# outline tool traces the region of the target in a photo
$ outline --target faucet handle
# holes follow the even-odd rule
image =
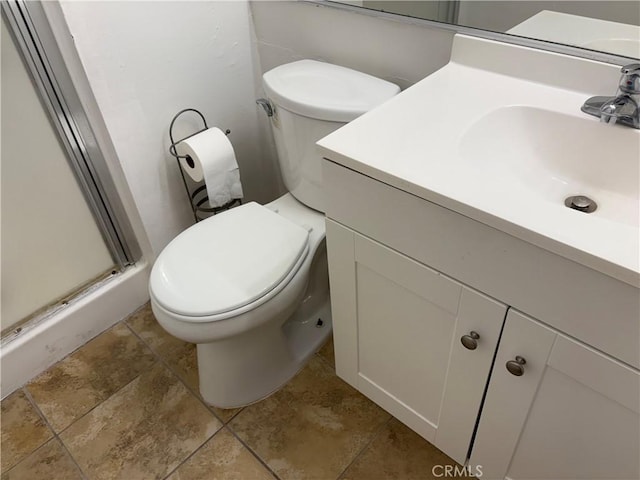
[[[627,94],[636,95],[640,94],[640,63],[635,63],[622,66],[621,71],[622,75],[619,82],[619,87],[620,91]]]

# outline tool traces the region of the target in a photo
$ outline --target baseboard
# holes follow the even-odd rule
[[[149,300],[148,291],[149,265],[140,263],[125,270],[95,290],[71,303],[62,310],[31,327],[24,328],[20,334],[3,345],[0,351],[0,397],[5,397],[94,337],[129,315]]]

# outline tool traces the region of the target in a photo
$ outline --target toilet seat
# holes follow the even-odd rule
[[[201,316],[203,321],[220,320],[231,317],[265,302],[279,292],[298,271],[309,251],[309,232],[303,227],[256,203],[251,202],[200,222],[181,233],[163,251],[156,260],[150,278],[150,292],[156,302],[165,309],[182,316],[191,317],[196,323]]]

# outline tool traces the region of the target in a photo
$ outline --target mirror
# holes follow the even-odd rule
[[[488,31],[501,33],[577,47],[636,59],[640,59],[640,0],[587,0],[581,1],[567,0],[561,1],[539,0],[424,0],[416,1],[388,0],[344,0],[339,2],[368,9]]]

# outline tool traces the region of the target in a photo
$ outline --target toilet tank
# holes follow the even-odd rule
[[[328,134],[399,93],[400,89],[397,85],[351,69],[313,60],[302,60],[276,67],[263,75],[263,86],[274,111],[270,121],[275,140],[282,177],[288,191],[304,204],[324,213],[324,198],[322,189],[321,158],[317,151],[315,143]]]

